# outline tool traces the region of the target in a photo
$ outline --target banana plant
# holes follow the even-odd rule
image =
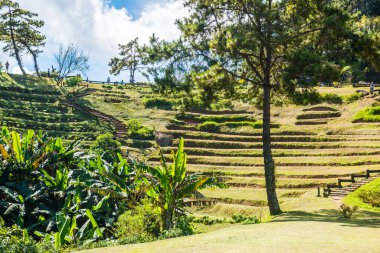
[[[146,177],[150,183],[150,187],[147,192],[148,196],[152,197],[157,203],[161,209],[163,225],[163,230],[169,230],[173,227],[173,223],[175,212],[181,210],[184,198],[190,197],[197,193],[200,189],[208,187],[225,187],[225,185],[221,183],[216,179],[207,177],[198,173],[192,174],[187,174],[186,167],[186,154],[184,151],[184,140],[182,137],[179,142],[177,153],[172,152],[173,163],[169,165],[168,164],[162,152],[160,150],[161,158],[161,166],[151,167],[146,167],[143,169],[147,172]]]

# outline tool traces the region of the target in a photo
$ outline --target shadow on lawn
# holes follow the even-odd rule
[[[380,228],[380,213],[362,210],[358,213],[353,215],[351,219],[343,218],[341,214],[338,210],[330,209],[323,209],[315,213],[311,213],[300,211],[292,211],[286,212],[278,216],[270,222],[284,222],[295,221],[293,222],[302,221],[307,221],[328,222],[341,223],[342,226],[359,227]]]

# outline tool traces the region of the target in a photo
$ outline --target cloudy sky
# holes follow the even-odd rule
[[[154,33],[160,38],[171,40],[179,37],[179,32],[174,24],[175,20],[184,17],[187,13],[180,0],[57,0],[17,0],[21,7],[39,14],[39,18],[45,21],[45,25],[42,31],[47,37],[46,46],[39,60],[41,70],[47,70],[54,62],[54,54],[58,49],[60,44],[67,45],[72,43],[81,47],[90,58],[90,69],[88,73],[90,80],[105,80],[109,75],[108,63],[111,57],[116,56],[118,51],[118,44],[124,44],[138,36],[142,42],[146,42],[149,37]],[[3,63],[9,60],[13,72],[19,71],[14,60],[3,54],[0,59]],[[24,63],[29,70],[33,70],[32,58],[24,57]],[[128,80],[128,72],[116,77],[111,76],[111,80]]]

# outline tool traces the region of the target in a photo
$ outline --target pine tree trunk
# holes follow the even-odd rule
[[[31,51],[29,52],[32,54],[34,62],[34,66],[36,73],[37,76],[40,77],[40,75],[37,59],[37,55]]]
[[[9,16],[10,26],[10,31],[11,39],[15,55],[17,61],[21,71],[23,75],[26,75],[26,73],[22,65],[22,62],[20,57],[19,50],[16,44],[15,40],[14,31],[12,25],[12,13],[10,9],[9,10]]]
[[[272,215],[280,214],[281,212],[276,192],[275,167],[275,166],[272,154],[271,145],[271,128],[270,124],[271,120],[270,104],[271,98],[271,89],[269,84],[265,84],[263,88],[264,92],[263,103],[263,149],[264,161],[265,175],[267,198],[271,216]]]

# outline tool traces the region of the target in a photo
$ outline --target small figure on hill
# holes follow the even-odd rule
[[[8,61],[7,61],[5,65],[6,69],[6,73],[9,73],[9,67],[10,65]]]
[[[111,80],[109,76],[107,79],[107,83],[110,83]]]
[[[124,80],[122,80],[121,83],[121,85],[124,85]]]
[[[370,93],[373,94],[374,92],[374,84],[375,83],[371,82],[370,87]]]
[[[50,77],[50,69],[48,69],[47,74],[48,77]]]

